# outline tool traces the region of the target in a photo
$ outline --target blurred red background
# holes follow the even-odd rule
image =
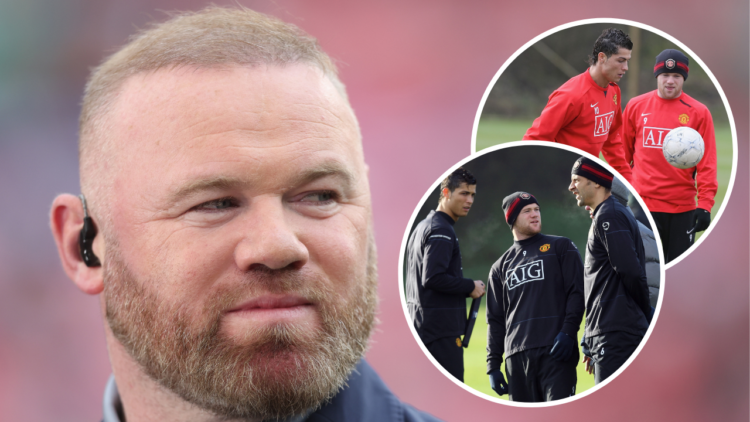
[[[341,1],[239,1],[244,5],[279,17],[313,34],[337,62],[362,128],[372,187],[380,269],[381,321],[367,357],[400,398],[449,421],[483,418],[535,421],[612,420],[748,421],[749,391],[748,170],[748,2],[732,0],[711,4],[709,13],[704,2],[691,0],[675,3],[638,0],[626,3],[580,1],[572,5],[556,1],[515,3],[442,1],[349,3]],[[739,143],[739,169],[728,206],[714,231],[689,258],[667,272],[664,300],[654,333],[635,362],[607,387],[574,403],[542,409],[515,408],[488,402],[457,387],[428,362],[411,336],[401,308],[398,287],[398,253],[405,228],[422,195],[446,169],[470,153],[471,132],[478,104],[491,78],[511,54],[536,35],[569,21],[601,17],[630,19],[661,29],[686,44],[712,70],[728,97],[735,118]],[[162,10],[199,9],[205,1],[86,0],[12,0],[0,3],[0,197],[4,199],[0,212],[0,421],[96,421],[101,417],[101,394],[110,371],[97,299],[80,293],[62,272],[48,227],[47,210],[57,192],[78,193],[76,135],[80,96],[88,69],[125,41],[135,28],[164,17]]]

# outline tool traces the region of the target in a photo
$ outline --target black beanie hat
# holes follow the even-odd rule
[[[688,68],[689,60],[687,56],[678,50],[670,49],[666,49],[657,55],[654,70],[654,77],[658,77],[659,74],[666,73],[677,73],[682,75],[685,81],[688,77]]]
[[[608,189],[611,189],[613,177],[613,175],[602,166],[594,161],[585,157],[580,157],[574,164],[571,173],[582,176]]]
[[[527,205],[536,203],[538,206],[538,202],[534,196],[528,193],[519,191],[505,197],[502,204],[503,210],[505,214],[505,218],[507,223],[511,229],[520,211]]]

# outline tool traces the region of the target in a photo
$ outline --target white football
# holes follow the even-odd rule
[[[699,163],[703,156],[705,147],[704,142],[700,134],[695,130],[689,127],[678,127],[668,132],[662,145],[663,154],[668,163],[677,168],[682,169],[686,169],[694,167]]]

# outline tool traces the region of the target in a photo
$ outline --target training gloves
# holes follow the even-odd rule
[[[697,208],[694,213],[695,221],[694,232],[700,232],[705,231],[709,227],[711,220],[711,213],[705,209]]]
[[[580,346],[583,354],[588,357],[591,358],[592,356],[591,352],[587,345],[585,335],[581,338]]]
[[[492,389],[500,396],[508,394],[508,386],[502,373],[499,369],[494,369],[488,374],[490,378],[490,384]]]
[[[569,360],[573,354],[576,348],[574,339],[561,331],[556,337],[552,348],[550,354],[555,360],[561,362]]]

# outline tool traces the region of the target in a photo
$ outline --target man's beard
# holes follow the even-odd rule
[[[225,418],[278,419],[316,409],[334,396],[342,387],[365,350],[374,324],[377,299],[376,255],[374,242],[371,235],[366,275],[355,275],[339,288],[350,293],[344,296],[320,278],[294,269],[272,270],[249,270],[246,283],[214,292],[200,311],[169,303],[147,286],[155,286],[152,279],[137,280],[122,259],[115,244],[108,246],[104,277],[107,320],[113,333],[125,349],[150,377],[185,400]],[[313,330],[306,324],[302,326],[282,322],[248,329],[245,338],[253,339],[251,344],[241,344],[220,332],[222,313],[257,293],[290,293],[302,296],[316,305],[322,327]]]

